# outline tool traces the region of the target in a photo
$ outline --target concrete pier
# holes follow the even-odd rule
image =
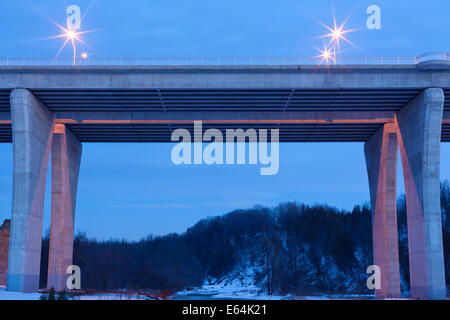
[[[81,144],[64,124],[56,124],[53,139],[51,166],[52,164],[52,201],[51,226],[49,250],[49,257],[48,278],[47,287],[60,291],[67,289],[66,282],[68,275],[66,272],[68,266],[72,265],[73,253],[74,222],[76,202],[78,180],[82,149]]]
[[[400,279],[398,245],[397,218],[396,193],[397,165],[397,155],[398,149],[396,124],[388,123],[383,126],[375,135],[366,142],[364,147],[369,183],[372,214],[373,246],[374,264],[380,267],[381,273],[381,289],[375,289],[376,298],[389,298],[400,297]]]
[[[36,292],[39,286],[43,211],[45,188],[48,162],[52,139],[54,122],[52,113],[27,90],[23,89],[13,89],[10,98],[12,121],[13,151],[13,193],[12,214],[8,263],[7,286],[8,291]]]
[[[407,215],[411,297],[415,299],[445,299],[446,293],[440,203],[440,145],[444,98],[443,90],[439,88],[429,88],[409,103],[397,113],[396,117],[398,125],[399,141],[405,185]]]

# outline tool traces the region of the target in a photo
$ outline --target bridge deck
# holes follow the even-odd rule
[[[9,96],[12,89],[18,87],[26,87],[53,112],[60,123],[66,123],[81,142],[169,142],[172,131],[178,128],[185,128],[192,131],[194,120],[204,120],[203,129],[218,128],[224,132],[227,128],[279,129],[281,142],[345,141],[358,142],[366,141],[386,122],[394,121],[395,112],[399,110],[427,87],[443,87],[445,96],[442,141],[450,141],[450,76],[448,70],[419,70],[416,65],[396,66],[268,66],[157,66],[123,67],[114,66],[98,67],[79,66],[71,67],[0,67],[0,142],[11,142],[11,129]]]

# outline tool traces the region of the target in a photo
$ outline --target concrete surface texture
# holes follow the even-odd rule
[[[13,146],[13,198],[7,281],[8,290],[25,292],[36,291],[39,281],[42,229],[43,209],[48,162],[53,134],[54,119],[51,112],[43,105],[26,89],[16,89],[11,92],[11,110],[13,123],[12,128],[14,141]]]
[[[397,179],[397,156],[398,152],[397,131],[395,124],[390,123],[384,125],[374,136],[365,143],[364,149],[368,174],[372,213],[373,235],[373,246],[374,264],[380,267],[381,275],[381,289],[375,289],[376,298],[387,298],[400,297],[400,280],[397,225],[396,185]]]
[[[51,163],[52,169],[52,202],[51,225],[49,250],[48,287],[60,291],[67,289],[66,283],[68,276],[66,272],[68,266],[72,265],[73,249],[74,224],[78,178],[81,158],[82,148],[81,144],[64,125],[56,125],[53,138],[52,155]]]
[[[446,295],[445,276],[440,204],[440,142],[444,96],[441,88],[429,88],[398,112],[397,117],[400,150],[404,177],[407,215],[411,294],[412,298],[431,299],[444,299]]]

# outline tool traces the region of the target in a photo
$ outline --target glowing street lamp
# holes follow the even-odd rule
[[[336,19],[333,12],[333,19],[334,23],[333,27],[330,27],[317,20],[321,25],[329,31],[329,33],[319,37],[324,38],[328,38],[330,39],[325,50],[320,50],[322,59],[328,62],[331,58],[336,65],[336,52],[337,54],[336,47],[340,52],[340,43],[342,39],[344,41],[356,48],[358,47],[345,37],[345,35],[356,30],[345,29],[345,25],[347,22],[348,18],[344,20],[344,22],[338,26]]]
[[[325,47],[323,50],[319,49],[320,53],[319,57],[321,58],[320,64],[323,64],[321,63],[326,62],[326,64],[329,64],[331,60],[332,61],[336,62],[335,51],[331,51],[329,48]]]
[[[323,38],[330,38],[328,45],[329,46],[333,45],[338,47],[339,49],[340,44],[340,40],[343,40],[354,46],[345,36],[345,34],[355,31],[356,30],[346,30],[344,29],[345,25],[347,22],[348,18],[344,20],[344,21],[341,25],[337,25],[335,17],[333,13],[333,19],[334,23],[333,27],[330,27],[319,21],[318,22],[325,28],[329,31],[329,33],[321,36]]]
[[[73,64],[75,65],[76,61],[77,53],[76,43],[80,43],[86,46],[88,45],[81,39],[82,34],[89,33],[95,30],[79,31],[79,24],[72,26],[74,27],[69,27],[65,28],[52,19],[49,19],[63,32],[59,35],[53,36],[46,39],[65,38],[65,40],[63,44],[58,51],[56,57],[58,57],[62,51],[70,41],[73,49]],[[80,56],[84,59],[88,57],[87,53],[83,52]],[[81,23],[81,19],[80,21],[79,23]]]
[[[334,40],[334,41],[338,42],[340,38],[341,40],[342,36],[342,33],[340,29],[335,29],[334,31],[333,29],[332,36]]]
[[[70,31],[67,31],[66,36],[71,40],[75,38],[76,37],[76,33],[72,30],[68,30]]]

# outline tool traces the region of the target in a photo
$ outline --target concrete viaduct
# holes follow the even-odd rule
[[[203,120],[203,128],[280,128],[280,142],[363,142],[368,174],[373,217],[373,237],[374,263],[381,268],[382,289],[376,290],[376,298],[400,297],[400,284],[396,212],[396,183],[397,153],[400,148],[406,191],[411,297],[422,299],[444,299],[446,294],[440,203],[440,143],[450,141],[450,69],[448,61],[432,61],[427,63],[404,65],[349,65],[315,66],[311,65],[169,66],[0,66],[0,142],[13,143],[13,201],[7,284],[8,291],[37,291],[39,281],[43,207],[48,161],[51,153],[52,189],[51,228],[48,287],[65,289],[66,269],[72,262],[74,222],[78,178],[83,142],[170,142],[171,132],[177,128],[193,128],[193,120]]]

